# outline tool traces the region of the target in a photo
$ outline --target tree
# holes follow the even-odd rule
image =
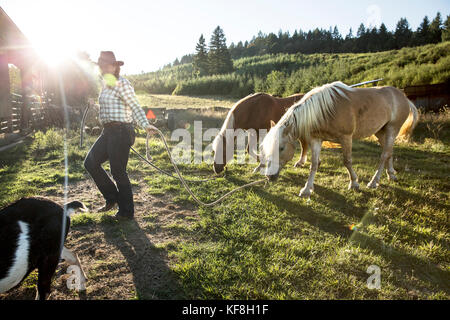
[[[396,48],[399,49],[410,45],[411,44],[412,36],[413,34],[411,29],[410,28],[409,23],[406,18],[401,18],[397,24],[396,29],[394,33],[394,37]]]
[[[332,51],[335,52],[340,52],[343,43],[343,39],[339,31],[337,26],[335,26],[332,33],[331,32],[332,42]]]
[[[354,38],[353,31],[351,27],[349,30],[349,32],[345,38],[345,40],[352,39]]]
[[[437,43],[441,41],[442,37],[442,20],[440,12],[438,12],[436,16],[431,23],[429,29],[429,41],[432,43]]]
[[[429,16],[425,16],[422,22],[419,26],[416,32],[414,44],[417,45],[423,45],[429,43],[430,39],[430,23],[428,17]]]
[[[367,49],[368,44],[367,39],[367,35],[369,32],[369,30],[366,30],[366,29],[363,23],[361,23],[357,31],[357,37],[355,43],[355,50],[358,52],[365,52]]]
[[[210,74],[222,74],[232,72],[233,68],[233,64],[230,53],[226,45],[226,40],[225,35],[222,29],[218,25],[212,34],[209,46],[208,61],[208,69]]]
[[[448,15],[446,20],[444,24],[444,26],[442,32],[442,41],[450,41],[450,15]]]
[[[378,49],[379,51],[383,51],[391,49],[393,45],[393,38],[392,34],[388,30],[385,24],[383,23],[382,23],[379,29],[378,35],[379,45]]]
[[[366,33],[367,51],[371,52],[375,52],[379,50],[380,43],[379,42],[379,33],[377,28],[375,27],[371,28],[373,29],[368,29]]]
[[[354,52],[355,50],[355,43],[354,45],[355,40],[352,28],[351,29],[350,27],[349,32],[346,36],[343,42],[342,49],[343,52]]]
[[[272,53],[270,54],[281,52],[280,40],[274,33],[270,33],[267,37],[266,40],[266,44],[268,53]]]
[[[364,36],[366,31],[365,26],[363,23],[361,23],[357,31],[357,38],[360,38]]]
[[[208,73],[208,54],[206,46],[205,37],[204,39],[203,34],[201,34],[201,35],[198,42],[196,46],[196,51],[195,55],[193,59],[193,64],[194,74],[198,76],[207,75]]]

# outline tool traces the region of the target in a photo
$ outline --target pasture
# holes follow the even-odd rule
[[[131,154],[128,169],[134,190],[136,220],[129,222],[114,222],[108,219],[115,211],[99,214],[92,211],[102,204],[102,198],[83,167],[83,160],[96,137],[88,137],[84,147],[80,150],[78,131],[69,131],[68,146],[69,174],[69,200],[82,200],[92,212],[74,215],[66,246],[77,253],[88,278],[86,293],[77,293],[66,288],[67,265],[61,264],[54,279],[50,299],[450,299],[449,213],[450,209],[450,114],[448,110],[438,115],[423,115],[410,142],[398,142],[394,148],[394,166],[398,173],[399,183],[389,182],[384,174],[377,190],[365,187],[375,171],[381,150],[376,142],[369,140],[355,142],[353,146],[353,165],[361,182],[361,192],[347,190],[348,178],[340,150],[324,149],[321,154],[321,165],[315,179],[315,192],[309,200],[299,198],[298,194],[307,179],[310,161],[304,169],[292,167],[299,156],[300,149],[275,183],[239,191],[213,208],[199,208],[177,180],[159,174]],[[36,133],[22,144],[0,154],[0,207],[23,196],[40,195],[63,203],[64,164],[62,132],[57,130]],[[212,201],[236,187],[261,178],[258,174],[251,174],[255,165],[232,165],[228,169],[226,177],[202,183],[189,183],[202,201]],[[32,273],[22,286],[6,294],[1,294],[0,299],[34,299],[37,273]],[[162,142],[155,136],[151,141],[151,153],[156,164],[165,170],[173,172]],[[208,177],[212,175],[212,165],[179,165],[186,178]],[[381,271],[381,289],[369,289],[367,267],[377,265]],[[145,140],[142,132],[134,147],[145,155]],[[166,100],[170,97],[153,95],[153,99]],[[203,106],[214,106],[210,100],[204,100]]]

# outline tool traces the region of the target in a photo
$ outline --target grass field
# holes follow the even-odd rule
[[[193,97],[185,96],[165,95],[155,94],[141,93],[137,92],[137,97],[139,101],[142,106],[146,106],[150,108],[154,107],[161,108],[174,109],[197,108],[223,107],[227,108],[231,108],[236,101],[236,99],[215,97]]]
[[[53,284],[52,299],[351,299],[450,299],[449,211],[450,173],[450,116],[448,112],[440,115],[424,115],[410,142],[398,143],[394,150],[394,166],[398,172],[399,183],[389,182],[385,174],[377,191],[362,187],[361,192],[347,191],[348,179],[339,150],[322,150],[322,162],[315,181],[315,191],[310,200],[300,199],[297,195],[307,179],[309,168],[293,169],[299,149],[276,183],[265,186],[257,186],[238,192],[214,208],[199,208],[177,180],[157,174],[131,154],[128,170],[134,189],[136,208],[136,221],[117,223],[106,219],[115,212],[96,214],[92,210],[102,204],[101,196],[87,176],[82,164],[89,146],[79,149],[77,132],[69,132],[69,199],[81,199],[93,212],[75,215],[66,245],[78,254],[88,276],[87,292],[78,294],[65,286],[67,264],[60,265]],[[62,203],[64,167],[61,131],[49,130],[0,155],[0,207],[25,195],[42,195]],[[254,165],[233,165],[229,167],[226,177],[203,183],[190,183],[194,191],[203,201],[211,201],[235,187],[260,178],[258,174],[252,174]],[[353,148],[353,164],[363,186],[373,175],[381,150],[375,141],[356,141]],[[32,273],[21,287],[0,295],[0,299],[32,299],[35,293],[36,273]],[[172,170],[161,141],[154,137],[151,142],[152,155],[156,164],[166,170]],[[181,165],[180,170],[189,178],[212,176],[211,166],[204,163],[200,165]],[[367,288],[368,268],[373,264],[381,269],[381,286],[380,290]],[[139,137],[134,147],[145,153],[144,138]],[[88,137],[87,145],[91,145],[96,137]],[[349,230],[354,224],[357,230]]]

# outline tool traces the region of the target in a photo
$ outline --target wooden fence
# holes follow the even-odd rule
[[[407,87],[403,90],[407,96],[416,106],[421,109],[425,112],[437,112],[444,107],[450,107],[450,82],[445,83],[430,85],[413,86]]]
[[[26,131],[44,129],[51,126],[63,127],[63,117],[61,108],[52,103],[52,98],[43,96],[34,95],[28,96],[26,100],[22,95],[11,93],[10,96],[10,100],[11,112],[9,117],[0,118],[0,134],[19,133]]]

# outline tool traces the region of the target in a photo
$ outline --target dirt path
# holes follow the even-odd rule
[[[80,222],[72,226],[65,245],[78,255],[88,279],[86,292],[79,294],[68,289],[66,283],[69,276],[66,272],[68,266],[65,262],[59,265],[52,286],[51,299],[132,299],[136,298],[147,299],[183,299],[184,295],[176,276],[169,266],[175,260],[167,254],[167,248],[189,238],[192,232],[189,227],[198,217],[193,206],[182,207],[172,203],[167,196],[157,198],[147,193],[145,183],[139,180],[138,185],[133,187],[135,203],[135,221],[119,222],[107,220]],[[76,195],[76,199],[85,202],[91,212],[103,205],[103,200],[92,180],[85,180],[71,185],[69,195]],[[34,281],[29,277],[22,286],[11,291],[7,294],[1,294],[0,299],[34,299],[35,294]],[[64,203],[62,190],[56,193],[44,195],[59,203]],[[129,175],[135,181],[140,178]],[[68,199],[75,200],[75,196]],[[111,215],[116,211],[107,213]]]

